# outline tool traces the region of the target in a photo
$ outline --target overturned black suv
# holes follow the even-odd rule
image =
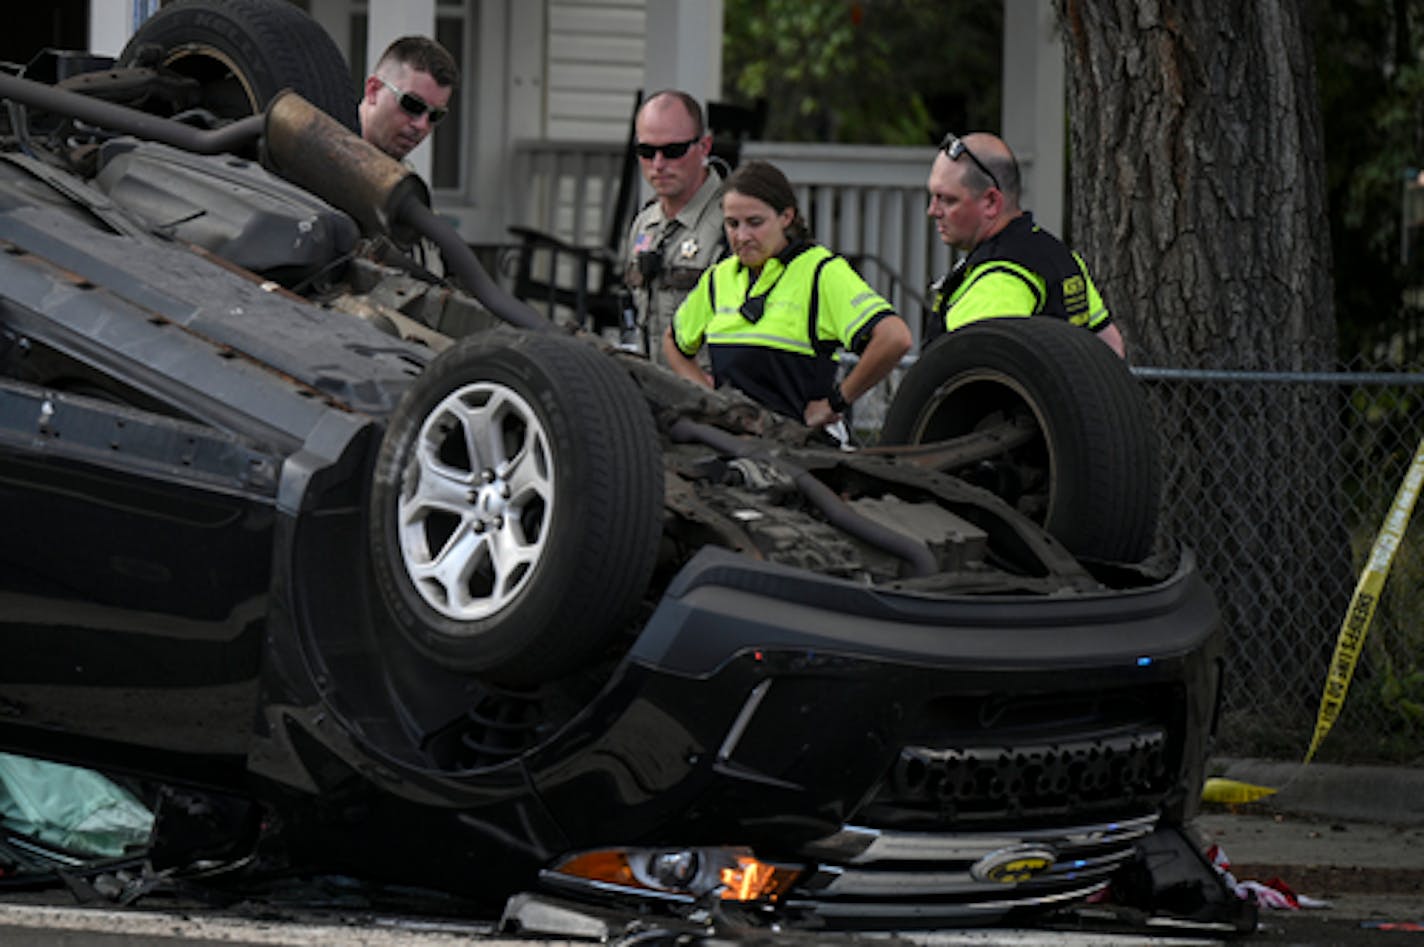
[[[554,327],[505,294],[429,207],[422,183],[353,135],[355,97],[337,49],[292,4],[198,0],[164,6],[115,62],[53,53],[0,76],[8,114],[0,157],[0,694],[0,749],[102,769],[146,793],[157,814],[148,863],[236,888],[275,876],[330,872],[445,891],[504,912],[511,927],[611,908],[675,922],[893,929],[1046,917],[1087,902],[1110,917],[1249,924],[1186,836],[1213,733],[1222,666],[1217,611],[1189,556],[1154,535],[1158,477],[1150,417],[1129,372],[1099,341],[1052,319],[996,320],[950,334],[926,352],[898,390],[879,447],[845,452],[732,393],[705,392],[584,332]],[[440,245],[450,277],[432,280],[399,252],[418,236]]]

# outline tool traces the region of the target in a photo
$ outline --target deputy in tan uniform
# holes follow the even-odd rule
[[[721,177],[709,166],[712,138],[706,129],[700,104],[681,90],[664,90],[649,97],[642,105],[635,120],[636,150],[643,176],[655,194],[633,220],[622,253],[625,281],[632,294],[640,330],[639,349],[666,365],[660,342],[679,306],[696,284],[703,271],[727,254],[720,199]]]

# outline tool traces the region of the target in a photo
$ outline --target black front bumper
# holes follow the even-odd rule
[[[1134,857],[1136,843],[1161,827],[1179,826],[1194,810],[1215,717],[1221,670],[1218,618],[1212,595],[1186,559],[1171,580],[1143,590],[1067,598],[934,598],[881,592],[708,550],[679,576],[633,649],[621,674],[568,735],[528,761],[532,784],[576,851],[609,846],[747,845],[763,860],[801,865],[806,870],[783,904],[825,919],[924,918],[993,919],[1017,907],[1050,905],[1094,893]]]

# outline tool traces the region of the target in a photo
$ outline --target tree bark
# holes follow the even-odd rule
[[[1321,125],[1313,53],[1304,22],[1304,4],[1295,0],[1058,0],[1068,56],[1073,240],[1093,268],[1138,364],[1278,369],[1334,368],[1335,342]]]
[[[1337,365],[1324,157],[1313,52],[1301,0],[1056,0],[1065,35],[1069,93],[1073,242],[1089,263],[1138,366],[1283,372],[1333,371]],[[1353,582],[1339,485],[1340,393],[1328,385],[1277,374],[1267,379],[1216,375],[1148,383],[1162,438],[1166,473],[1163,527],[1198,552],[1203,572],[1218,591],[1229,641],[1228,708],[1237,750],[1304,753],[1330,654]]]

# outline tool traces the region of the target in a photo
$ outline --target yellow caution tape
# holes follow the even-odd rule
[[[1424,439],[1421,439],[1410,467],[1377,536],[1354,592],[1336,644],[1319,709],[1313,738],[1302,765],[1309,763],[1337,719],[1342,707],[1384,584],[1424,482]],[[1206,779],[1201,795],[1202,801],[1223,804],[1247,804],[1277,793],[1275,789],[1217,777]]]
[[[1201,797],[1204,802],[1227,804],[1244,804],[1253,802],[1276,793],[1275,789],[1218,777],[1211,777],[1206,780]]]
[[[1420,441],[1411,465],[1376,538],[1369,557],[1361,574],[1345,617],[1331,662],[1319,709],[1313,738],[1303,763],[1309,763],[1339,715],[1386,578],[1398,547],[1402,539],[1424,479],[1424,440]]]

